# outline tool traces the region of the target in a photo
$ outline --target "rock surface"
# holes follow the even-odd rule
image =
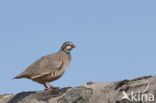
[[[145,77],[141,77],[134,79],[130,80],[126,80],[114,82],[106,83],[101,83],[89,82],[85,85],[80,86],[76,87],[58,88],[52,89],[54,90],[35,91],[31,92],[22,92],[15,95],[13,94],[8,94],[0,95],[0,103],[156,103],[156,100],[154,100],[154,97],[156,97],[156,77],[154,76],[143,76]],[[125,98],[122,97],[124,96]]]

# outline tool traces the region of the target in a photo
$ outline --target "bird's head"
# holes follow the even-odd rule
[[[63,44],[61,48],[61,51],[63,51],[67,53],[70,53],[71,50],[76,47],[72,42],[67,42],[63,43]]]

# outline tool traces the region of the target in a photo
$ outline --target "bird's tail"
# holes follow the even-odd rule
[[[22,75],[17,75],[17,76],[13,78],[15,79],[19,79],[23,77]]]
[[[15,77],[13,78],[15,79],[26,78],[30,78],[30,76],[25,74],[20,74]]]

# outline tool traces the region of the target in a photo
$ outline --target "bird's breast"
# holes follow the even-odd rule
[[[63,63],[63,68],[65,71],[68,67],[70,63],[70,59],[71,59],[68,55],[64,55],[62,59]]]

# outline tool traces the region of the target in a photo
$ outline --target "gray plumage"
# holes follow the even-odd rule
[[[66,69],[69,65],[71,58],[71,56],[70,51],[76,46],[73,43],[69,42],[65,42],[62,46],[60,50],[57,53],[48,55],[43,57],[36,61],[32,64],[23,72],[14,78],[17,78],[15,79],[22,78],[27,78],[32,80],[41,84],[47,84],[45,83],[50,82],[56,80],[61,77],[64,73]]]

